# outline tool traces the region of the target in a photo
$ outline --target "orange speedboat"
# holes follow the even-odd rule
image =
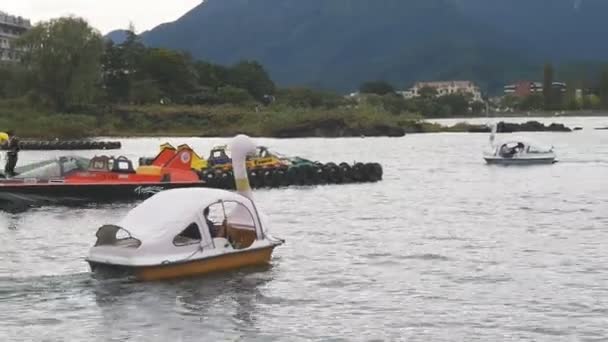
[[[192,167],[193,162],[200,159],[190,147],[183,145],[176,149],[163,149],[150,165],[142,166],[135,169],[132,162],[123,156],[117,157],[99,156],[89,159],[72,156],[67,156],[28,165],[16,169],[17,175],[13,177],[0,179],[0,209],[11,210],[46,204],[60,204],[64,205],[94,202],[113,202],[145,199],[163,190],[178,188],[203,187],[207,184],[200,179],[199,175]]]

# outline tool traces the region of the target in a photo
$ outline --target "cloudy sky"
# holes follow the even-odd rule
[[[127,28],[130,21],[134,24],[137,31],[141,32],[152,28],[161,23],[173,21],[201,2],[201,0],[5,0],[0,5],[0,10],[15,15],[19,15],[30,19],[34,22],[67,15],[74,15],[87,19],[91,25],[97,28],[104,34],[115,29]]]

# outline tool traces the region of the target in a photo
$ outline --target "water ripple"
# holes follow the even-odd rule
[[[404,256],[400,257],[403,259],[407,259],[426,260],[434,260],[447,261],[451,259],[447,257],[438,254],[434,254],[428,253],[430,254],[416,254]]]
[[[487,167],[479,154],[488,141],[484,134],[438,134],[410,135],[400,139],[258,139],[258,143],[286,153],[326,161],[356,160],[381,162],[386,176],[380,183],[256,191],[256,200],[272,221],[272,234],[287,239],[287,244],[276,250],[271,266],[200,278],[142,284],[129,279],[104,279],[90,275],[84,259],[98,226],[124,215],[132,205],[85,206],[81,208],[39,208],[23,214],[0,214],[0,242],[2,257],[0,276],[0,341],[72,340],[77,341],[225,341],[493,341],[516,340],[538,341],[605,340],[608,335],[608,257],[605,250],[608,243],[608,176],[608,142],[605,135],[588,130],[576,133],[525,133],[555,146],[561,162],[547,167]],[[203,152],[226,139],[124,139],[123,148],[130,157],[146,156],[165,140],[175,145],[186,143]],[[559,118],[566,120],[590,121],[589,126],[608,126],[608,118]],[[22,161],[45,158],[45,152],[25,151]]]

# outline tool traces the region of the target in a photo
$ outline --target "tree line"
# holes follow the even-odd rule
[[[20,64],[0,68],[0,98],[25,98],[29,104],[51,109],[56,112],[85,112],[89,107],[128,104],[137,105],[156,104],[219,105],[223,104],[240,105],[273,105],[294,108],[329,109],[357,106],[361,103],[333,92],[302,87],[280,88],[276,86],[263,66],[254,61],[242,61],[230,67],[197,60],[187,53],[160,48],[146,47],[131,28],[123,42],[118,44],[106,40],[82,18],[65,17],[38,24],[15,43],[24,50]],[[407,113],[420,113],[426,116],[451,116],[475,113],[479,105],[469,106],[469,99],[462,95],[436,96],[431,89],[418,99],[406,100],[397,94],[392,86],[384,82],[367,82],[361,86],[361,92],[372,95],[365,98],[363,104],[382,108],[394,114]]]
[[[63,17],[38,24],[15,42],[23,51],[20,63],[0,65],[0,99],[21,99],[28,105],[47,109],[52,112],[63,112],[96,113],[117,105],[177,104],[182,105],[220,105],[225,104],[254,107],[273,104],[278,107],[321,109],[332,109],[352,105],[352,101],[334,92],[301,87],[278,88],[263,66],[255,61],[244,60],[230,66],[221,65],[194,59],[189,53],[161,48],[146,47],[130,27],[124,41],[118,44],[108,40],[81,18]]]
[[[23,51],[21,63],[0,66],[0,98],[26,98],[29,103],[40,105],[59,111],[79,110],[85,106],[105,104],[147,104],[151,103],[200,104],[210,104],[258,102],[268,101],[277,88],[262,65],[254,61],[242,61],[229,67],[195,60],[188,53],[159,48],[146,47],[132,30],[125,41],[119,44],[107,41],[83,19],[67,17],[38,24],[15,42]]]

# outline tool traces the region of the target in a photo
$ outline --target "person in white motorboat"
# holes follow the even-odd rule
[[[510,158],[519,153],[523,151],[523,144],[519,143],[515,146],[510,145],[512,144],[503,144],[500,149],[500,156]]]
[[[528,138],[520,137],[513,137],[508,140],[503,140],[496,143],[496,125],[493,126],[489,140],[490,144],[490,148],[484,152],[484,158],[488,164],[551,164],[556,162],[556,157],[552,146],[548,147],[534,142]]]
[[[501,146],[500,151],[500,155],[502,156],[506,156],[510,154],[510,150],[507,145],[508,144],[505,144]]]

